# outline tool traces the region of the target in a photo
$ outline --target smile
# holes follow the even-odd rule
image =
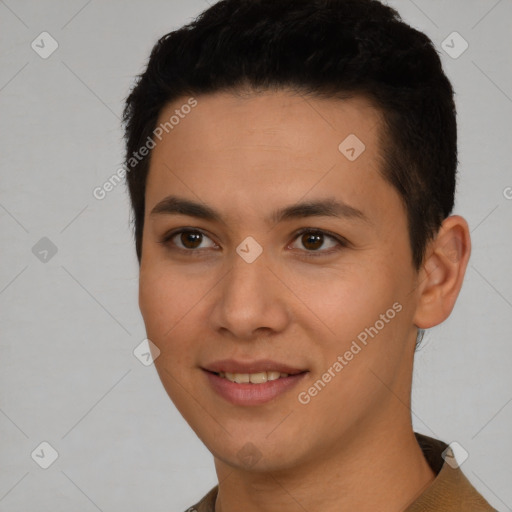
[[[234,383],[243,384],[241,383],[261,384],[267,382],[276,380],[280,378],[284,378],[288,377],[288,373],[282,373],[278,371],[263,371],[265,372],[251,373],[237,373],[221,372],[217,375]]]
[[[213,392],[224,400],[235,406],[256,406],[277,400],[282,397],[299,383],[309,372],[307,371],[299,371],[293,374],[282,372],[275,370],[250,373],[214,372],[203,369],[207,385]]]

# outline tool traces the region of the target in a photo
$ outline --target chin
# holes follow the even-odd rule
[[[302,459],[307,458],[307,454],[298,451],[297,447],[303,444],[292,436],[286,435],[278,436],[273,434],[268,437],[268,433],[252,434],[245,428],[244,433],[238,436],[234,434],[224,436],[223,442],[219,443],[220,439],[212,434],[211,430],[204,436],[196,432],[207,448],[217,460],[233,468],[254,472],[268,472],[285,470],[299,464]]]

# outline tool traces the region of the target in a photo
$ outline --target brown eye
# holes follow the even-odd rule
[[[332,235],[327,234],[322,231],[316,231],[309,229],[311,230],[304,230],[298,233],[296,240],[299,241],[306,252],[316,252],[321,254],[325,254],[329,253],[338,246],[342,246],[343,244],[341,240],[339,240]]]
[[[309,250],[316,250],[322,247],[323,241],[323,234],[312,233],[302,234],[301,241],[304,247]]]
[[[187,232],[182,232],[179,236],[180,241],[186,249],[196,249],[201,243],[203,237],[202,233],[189,231]]]
[[[185,251],[194,252],[199,252],[198,249],[216,248],[216,244],[205,234],[201,231],[189,229],[181,229],[165,236],[161,242],[164,245]]]

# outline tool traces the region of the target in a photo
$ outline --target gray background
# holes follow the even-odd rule
[[[146,336],[137,303],[137,266],[129,223],[129,203],[122,183],[100,201],[91,194],[122,165],[123,150],[119,116],[133,77],[142,70],[155,39],[186,22],[208,6],[203,0],[99,1],[44,1],[0,0],[0,106],[1,110],[0,253],[0,457],[0,512],[120,511],[178,512],[191,505],[216,483],[212,458],[174,408],[161,385],[153,366],[144,366],[132,352]],[[471,227],[474,246],[466,280],[450,320],[428,332],[416,359],[412,410],[415,430],[448,441],[458,441],[470,455],[461,468],[479,491],[500,511],[512,510],[512,382],[510,364],[512,353],[512,274],[510,265],[512,212],[511,129],[512,98],[511,69],[512,0],[399,0],[390,2],[411,25],[427,33],[439,48],[446,70],[456,89],[459,118],[460,179],[455,213],[465,216]],[[458,59],[448,56],[441,43],[456,30],[470,46]],[[30,45],[44,31],[48,31],[60,47],[44,60]],[[38,447],[45,440],[60,454],[48,469],[42,469],[32,457]],[[56,246],[57,254],[42,252],[48,245],[45,236]],[[461,41],[447,39],[457,52]]]

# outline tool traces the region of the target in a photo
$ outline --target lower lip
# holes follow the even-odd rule
[[[303,379],[307,372],[302,373],[285,377],[259,384],[243,383],[235,383],[212,372],[205,371],[207,377],[212,388],[221,396],[229,402],[235,405],[248,406],[264,404],[274,399],[295,386]]]

